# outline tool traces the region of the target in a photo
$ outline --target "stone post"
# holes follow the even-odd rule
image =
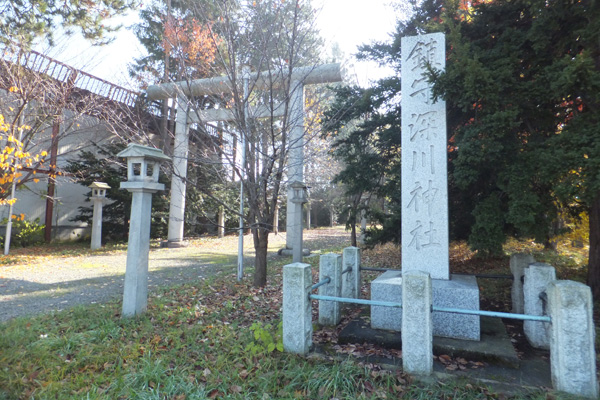
[[[545,303],[540,295],[544,296],[548,284],[556,279],[555,268],[549,265],[542,263],[534,263],[526,267],[524,271],[525,276],[524,283],[524,313],[527,315],[533,315],[538,316],[547,315],[545,308]],[[525,335],[527,339],[533,347],[538,348],[549,349],[549,324],[544,322],[536,321],[524,321],[523,327]]]
[[[342,264],[343,262],[342,272],[351,266],[352,270],[342,276],[342,297],[351,298],[360,298],[361,290],[361,279],[360,264],[361,250],[357,247],[348,247],[343,250]]]
[[[511,254],[510,261],[510,268],[513,275],[513,281],[511,293],[512,303],[512,313],[524,314],[524,305],[523,282],[525,268],[529,266],[529,264],[535,263],[535,260],[531,254],[522,253]]]
[[[274,206],[273,219],[273,227],[272,231],[274,234],[278,234],[279,230],[279,200],[277,200]]]
[[[322,281],[330,277],[330,283],[319,287],[319,295],[341,297],[342,275],[342,256],[332,253],[328,253],[320,256],[319,275],[319,281]],[[334,301],[329,301],[319,300],[319,316],[318,318],[319,324],[336,326],[341,320],[341,303]]]
[[[164,185],[158,183],[159,167],[159,161],[171,160],[161,151],[153,148],[131,144],[116,156],[127,158],[128,170],[128,181],[121,183],[120,187],[127,190],[133,194],[131,209],[126,269],[124,287],[122,317],[138,315],[145,311],[147,306],[148,277],[148,264],[151,214],[152,194],[160,190],[164,190]]]
[[[92,190],[93,212],[92,222],[91,243],[91,249],[94,250],[102,247],[101,241],[102,237],[102,217],[103,205],[106,200],[106,190],[111,188],[109,185],[103,182],[94,182],[89,186]]]
[[[366,210],[362,209],[360,214],[361,216],[361,225],[360,229],[359,242],[360,244],[364,244],[365,242],[367,225]],[[365,205],[368,206],[368,200]]]
[[[432,298],[432,285],[429,273],[415,270],[403,272],[402,293],[402,327],[401,332],[403,368],[405,372],[420,375],[430,375],[433,370],[433,358],[432,343],[433,335]]]
[[[579,396],[598,399],[598,386],[596,370],[596,361],[594,333],[594,326],[592,314],[593,301],[591,291],[589,287],[581,283],[570,281],[553,281],[547,287],[549,313],[552,319],[550,334],[551,364],[551,372],[552,382],[555,389]]]
[[[218,210],[218,223],[217,234],[218,238],[223,238],[225,235],[225,214],[224,209],[221,205]]]
[[[288,178],[290,182],[304,182],[304,176],[303,170],[304,160],[304,87],[301,81],[290,81],[290,99],[289,103],[290,113],[289,119],[290,129],[289,137]],[[286,224],[286,249],[293,249],[297,241],[298,231],[302,232],[303,223],[302,212],[302,207],[296,207],[292,200],[294,196],[292,185],[288,185],[287,197]]]
[[[312,344],[312,322],[311,301],[309,298],[310,289],[312,285],[312,273],[310,264],[294,263],[283,267],[283,341],[284,351],[303,355],[308,353]]]
[[[189,129],[188,118],[189,110],[186,96],[179,96],[177,99],[177,115],[173,153],[173,170],[171,188],[171,194],[168,229],[168,247],[179,247],[184,245],[184,221],[186,190],[186,182],[189,144],[188,135]]]

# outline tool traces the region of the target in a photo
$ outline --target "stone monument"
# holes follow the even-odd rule
[[[479,309],[479,291],[475,277],[450,275],[449,266],[447,163],[447,142],[445,102],[441,100],[434,101],[431,94],[431,84],[427,76],[428,69],[445,70],[445,38],[443,33],[429,34],[402,38],[402,74],[401,78],[402,90],[402,180],[402,271],[420,271],[428,273],[432,279],[433,306]],[[476,340],[480,339],[480,316],[433,312],[433,335],[438,336]],[[402,301],[401,271],[388,271],[372,282],[372,300]],[[382,307],[372,307],[372,328],[399,330],[401,325],[401,310],[386,310]]]

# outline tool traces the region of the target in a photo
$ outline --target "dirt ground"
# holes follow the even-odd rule
[[[51,256],[25,263],[6,265],[0,265],[0,322],[20,316],[31,315],[66,309],[78,304],[90,304],[104,302],[122,296],[126,261],[126,251],[121,251],[114,254],[101,253],[75,256]],[[214,238],[202,238],[190,241],[190,246],[181,248],[161,248],[151,249],[149,257],[149,293],[158,287],[202,279],[218,271],[225,269],[233,270],[237,264],[238,236],[228,236],[222,239]],[[317,252],[334,246],[350,246],[350,234],[341,227],[324,229],[308,230],[304,232],[305,247]],[[277,257],[277,250],[285,246],[285,233],[269,236],[269,257]],[[245,235],[244,239],[245,265],[252,266],[254,258],[252,235]]]

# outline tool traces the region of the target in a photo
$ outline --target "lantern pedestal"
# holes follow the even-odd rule
[[[127,158],[128,168],[128,181],[121,183],[120,187],[127,190],[133,194],[132,199],[126,269],[124,288],[122,316],[126,317],[140,314],[146,310],[147,306],[148,282],[148,265],[152,198],[152,194],[164,189],[164,184],[158,183],[159,161],[171,160],[159,150],[144,146],[130,144],[127,148],[118,154],[118,156]]]

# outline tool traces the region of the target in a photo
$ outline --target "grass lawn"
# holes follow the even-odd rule
[[[297,398],[320,399],[493,399],[506,397],[476,383],[464,380],[427,384],[418,382],[399,371],[392,371],[345,354],[301,357],[280,352],[281,288],[281,268],[287,260],[270,263],[268,285],[261,289],[251,288],[250,277],[241,283],[236,282],[234,267],[209,279],[163,289],[150,297],[147,314],[134,319],[121,319],[119,302],[79,307],[66,311],[32,318],[20,318],[0,325],[0,399],[203,399],[220,398],[243,399],[288,399]],[[493,260],[479,260],[461,244],[452,245],[453,272],[508,273],[508,257]],[[572,276],[581,279],[581,261],[578,256],[545,252],[528,244],[514,242],[508,246],[507,251],[532,250],[539,261],[550,261],[557,266],[558,277]],[[365,252],[365,265],[384,266],[396,259],[398,250],[391,245]],[[482,295],[494,294],[499,309],[506,305],[506,290],[496,281],[484,284]],[[541,391],[526,398],[563,398]],[[314,268],[313,275],[317,276],[318,258],[309,258]]]

